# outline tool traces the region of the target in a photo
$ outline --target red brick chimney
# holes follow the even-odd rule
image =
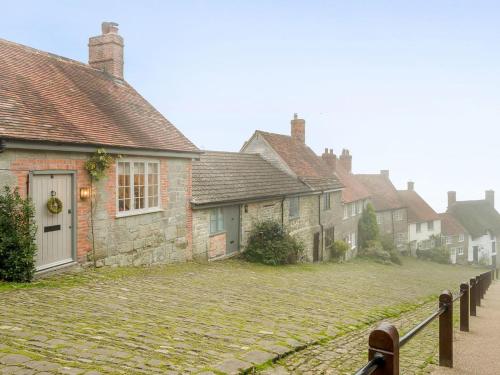
[[[297,113],[294,113],[294,118],[291,122],[291,138],[302,143],[305,143],[305,120],[303,119],[299,119]]]
[[[339,162],[344,169],[349,173],[353,172],[352,171],[352,157],[348,149],[343,149],[341,154],[339,158]]]
[[[322,154],[322,158],[332,169],[334,171],[336,170],[337,156],[333,153],[333,149],[331,149],[325,148],[325,152]]]
[[[415,183],[412,181],[408,181],[407,186],[407,190],[410,191],[414,191],[414,189]]]
[[[448,208],[449,208],[454,204],[456,203],[456,192],[454,191],[448,191]]]
[[[113,22],[102,22],[102,35],[89,38],[89,65],[94,68],[98,69],[110,74],[119,79],[123,79],[123,50],[124,46],[123,39],[118,33],[118,24]]]
[[[492,190],[486,190],[485,195],[485,200],[489,202],[494,209],[495,206],[495,192]]]

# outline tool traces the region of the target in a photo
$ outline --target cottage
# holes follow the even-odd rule
[[[123,39],[118,33],[117,23],[103,22],[101,35],[89,39],[89,65],[0,39],[0,185],[18,186],[22,194],[32,197],[36,212],[36,222],[38,226],[36,267],[39,271],[81,262],[94,261],[98,264],[117,265],[180,261],[192,258],[191,213],[190,209],[192,160],[198,158],[200,152],[193,144],[125,81],[123,74]],[[105,176],[91,188],[91,181],[84,164],[100,147],[115,159]],[[50,198],[56,198],[62,205],[60,212],[50,212],[46,205]]]
[[[193,218],[193,257],[200,260],[212,260],[224,258],[236,254],[245,247],[252,227],[257,221],[272,220],[278,222],[293,235],[301,237],[301,228],[296,225],[300,221],[307,226],[316,225],[317,217],[308,212],[316,207],[309,207],[304,203],[317,195],[310,187],[279,169],[257,154],[251,154],[228,152],[206,152],[193,165],[193,196],[192,200]],[[308,261],[318,257],[319,247],[308,246],[305,256]],[[311,223],[306,218],[313,218]]]
[[[450,260],[452,264],[458,263],[461,264],[468,264],[468,246],[469,234],[467,231],[455,217],[448,213],[440,213],[439,217],[441,221],[441,244],[450,250]]]
[[[485,194],[485,200],[456,201],[456,191],[448,191],[448,207],[447,212],[459,221],[462,226],[468,231],[468,247],[467,251],[468,261],[475,264],[479,263],[496,267],[496,247],[497,239],[500,238],[500,215],[495,208],[494,201],[494,191],[488,190]]]
[[[414,189],[414,182],[408,182],[407,190],[402,190],[398,191],[401,202],[407,207],[408,239],[411,252],[414,253],[417,249],[424,250],[428,250],[438,245],[441,235],[441,221],[438,214],[427,203]]]
[[[397,248],[401,251],[407,250],[408,246],[408,225],[407,210],[405,205],[401,200],[397,191],[390,179],[388,170],[383,170],[378,174],[357,174],[355,175],[368,191],[370,195],[370,199],[376,212],[377,220],[381,234],[390,236],[394,242]]]
[[[337,224],[341,221],[343,209],[341,199],[343,186],[331,168],[305,144],[305,121],[295,114],[291,124],[291,135],[276,134],[257,130],[243,146],[240,152],[249,153],[257,153],[276,167],[291,176],[299,179],[310,187],[316,194],[297,198],[295,204],[297,215],[289,223],[290,228],[301,238],[313,255],[312,261],[326,260],[330,257],[327,247],[334,239],[343,239],[344,235],[338,231]],[[317,247],[321,251],[316,251]]]

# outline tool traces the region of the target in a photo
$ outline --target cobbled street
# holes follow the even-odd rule
[[[404,266],[387,266],[362,260],[339,264],[302,265],[282,267],[267,267],[236,261],[219,262],[206,265],[193,263],[145,268],[124,268],[88,270],[76,274],[55,276],[37,281],[28,287],[0,284],[0,374],[114,374],[237,373],[242,370],[269,373],[347,374],[357,369],[366,359],[367,335],[374,324],[385,319],[397,323],[403,330],[408,329],[437,305],[433,297],[445,288],[456,290],[460,282],[477,273],[476,269],[459,266],[448,266],[404,258]],[[427,364],[434,358],[436,349],[435,328],[431,326],[417,339],[402,350],[403,373],[424,373]]]

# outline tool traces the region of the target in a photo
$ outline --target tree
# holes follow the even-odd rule
[[[358,227],[359,245],[361,249],[366,248],[368,241],[375,241],[379,239],[379,230],[376,215],[373,207],[370,202],[363,211],[362,215],[359,221]]]

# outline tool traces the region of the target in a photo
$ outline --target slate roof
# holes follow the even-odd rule
[[[295,140],[290,136],[279,134],[266,132],[257,130],[255,134],[260,134],[265,140],[278,154],[294,173],[298,176],[313,188],[317,190],[332,190],[341,189],[343,186],[329,166],[319,157],[305,144],[299,141]]]
[[[342,198],[343,202],[347,203],[354,202],[359,200],[366,199],[370,197],[370,193],[368,190],[355,175],[346,171],[341,164],[337,162],[336,169],[336,174],[339,180],[344,186],[342,193]]]
[[[196,152],[200,151],[189,140],[126,82],[82,63],[0,39],[0,138],[6,139],[120,147],[163,151]]]
[[[400,199],[396,189],[389,178],[381,174],[355,174],[355,177],[363,184],[370,194],[370,199],[376,211],[383,211],[404,208],[405,204]]]
[[[490,231],[497,235],[500,235],[500,215],[491,205],[488,201],[484,200],[460,201],[455,203],[448,208],[448,212],[460,221],[460,222],[467,230],[472,237],[475,238],[482,236],[488,231]]]
[[[439,219],[439,215],[435,211],[416,191],[412,190],[400,190],[398,192],[400,199],[407,208],[407,215],[409,223],[418,223],[435,220]]]
[[[441,221],[441,231],[443,235],[454,235],[465,234],[466,230],[458,220],[452,215],[448,213],[439,213],[439,217]]]
[[[192,178],[193,182],[192,191],[193,198],[192,203],[196,205],[237,201],[243,201],[303,193],[309,193],[313,192],[308,186],[288,174],[277,168],[257,154],[226,152],[218,152],[208,151],[200,156],[200,160],[193,162]]]

